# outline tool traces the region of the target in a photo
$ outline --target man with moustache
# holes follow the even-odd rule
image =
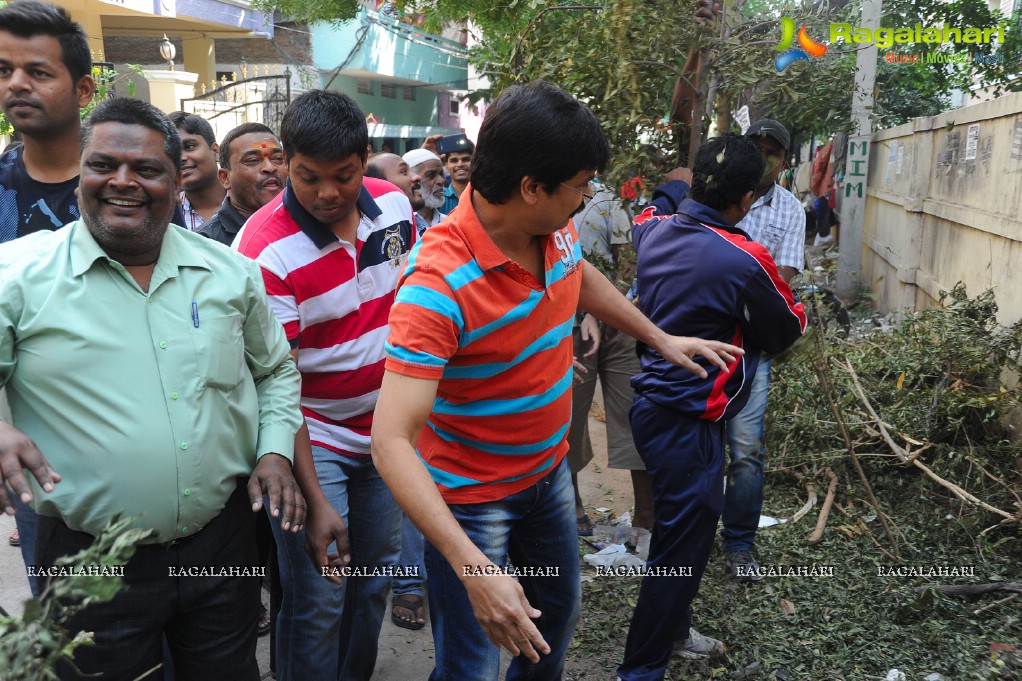
[[[84,29],[72,20],[65,9],[46,3],[25,0],[11,3],[0,9],[0,105],[9,122],[21,136],[22,143],[0,156],[0,244],[40,230],[55,230],[79,218],[76,191],[78,184],[78,144],[81,108],[87,106],[95,92],[90,51]],[[17,528],[9,540],[12,545],[19,546],[26,565],[33,565],[36,527],[34,510],[15,499]],[[41,593],[41,580],[29,575],[29,586],[35,597]],[[6,398],[0,389],[0,417],[6,412]]]
[[[184,221],[183,226],[192,231],[196,231],[219,210],[226,192],[218,179],[216,156],[218,152],[214,131],[209,123],[202,117],[182,111],[170,113],[169,118],[177,128],[182,141],[181,206]]]
[[[69,629],[95,631],[95,644],[76,649],[73,662],[79,671],[104,679],[142,678],[160,664],[166,639],[178,679],[258,680],[255,651],[259,579],[236,576],[240,570],[255,568],[254,519],[267,494],[271,514],[288,534],[304,527],[305,502],[290,469],[301,419],[297,396],[300,379],[285,338],[271,312],[257,266],[200,237],[169,226],[176,204],[181,148],[176,130],[164,114],[139,99],[112,99],[98,106],[82,126],[79,200],[83,218],[56,232],[41,232],[0,247],[0,384],[7,387],[14,421],[0,423],[0,476],[23,502],[33,502],[39,514],[37,565],[44,569],[90,545],[116,513],[153,532],[124,568],[125,589],[107,603],[91,604],[71,620]],[[11,513],[11,497],[0,483],[0,507]],[[80,676],[65,663],[56,670],[62,680]],[[189,575],[193,570],[209,571],[201,579]]]
[[[422,220],[417,220],[420,236],[425,229],[439,224],[447,215],[439,210],[445,201],[444,192],[445,181],[442,162],[438,156],[429,150],[420,148],[407,152],[402,158],[409,166],[413,174],[419,176],[419,182],[413,185],[411,200],[416,213]]]
[[[259,123],[245,123],[228,132],[219,148],[219,162],[218,179],[228,193],[216,214],[197,231],[201,234],[229,246],[246,220],[256,211],[276,196],[282,189],[286,174],[283,151],[278,139],[269,127]]]

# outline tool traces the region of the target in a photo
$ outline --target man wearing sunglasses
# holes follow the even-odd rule
[[[771,362],[765,357],[755,374],[748,403],[727,425],[729,460],[722,534],[729,572],[738,582],[753,582],[762,579],[753,552],[763,498],[764,469],[763,450],[764,424],[770,378]],[[775,120],[763,119],[752,124],[745,135],[758,146],[767,161],[764,174],[755,191],[753,204],[748,214],[737,225],[753,240],[765,246],[777,265],[779,275],[788,283],[802,269],[804,262],[805,213],[798,199],[790,192],[777,184],[777,180],[786,167],[786,159],[791,146],[790,134],[784,126]]]

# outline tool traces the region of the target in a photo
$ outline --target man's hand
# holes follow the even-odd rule
[[[663,181],[664,183],[675,180],[681,180],[691,187],[693,178],[692,170],[686,167],[676,167],[665,175]]]
[[[510,576],[502,574],[465,576],[463,580],[476,618],[489,639],[497,646],[505,648],[515,656],[523,653],[533,663],[538,663],[540,654],[550,654],[550,649],[532,620],[540,617],[541,612],[530,605],[520,585]]]
[[[427,136],[420,147],[439,155],[438,146],[438,141],[445,135],[439,134]]]
[[[600,347],[601,341],[598,319],[587,313],[580,324],[580,329],[581,339],[583,343],[592,340],[591,348],[583,354],[583,358],[587,359],[596,355]]]
[[[658,344],[656,348],[664,358],[676,365],[689,370],[702,378],[706,378],[708,374],[703,368],[690,358],[701,355],[725,372],[730,373],[729,365],[733,365],[739,355],[744,355],[744,350],[736,346],[717,341],[711,341],[690,337],[673,336],[667,335],[665,340]]]
[[[272,453],[261,456],[248,482],[248,490],[253,512],[262,510],[264,493],[269,499],[271,517],[280,519],[282,529],[286,531],[299,532],[304,525],[306,512],[306,502],[292,473],[290,461],[282,455]]]
[[[305,546],[306,551],[315,566],[322,572],[326,571],[323,577],[336,584],[340,584],[342,580],[340,574],[330,574],[334,570],[339,570],[350,563],[350,551],[346,527],[342,518],[332,506],[324,500],[318,504],[310,505],[307,515]],[[327,550],[331,543],[336,543],[337,552],[327,555]]]
[[[47,493],[53,491],[55,484],[60,482],[61,478],[48,463],[33,441],[26,435],[8,423],[0,421],[0,506],[7,515],[14,515],[15,511],[14,503],[4,483],[6,482],[23,503],[29,504],[32,500],[32,494],[28,483],[22,469],[27,468]]]

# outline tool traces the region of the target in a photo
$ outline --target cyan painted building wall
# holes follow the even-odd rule
[[[338,26],[326,23],[311,25],[314,65],[323,71],[332,72],[340,66],[342,70],[362,70],[386,76],[436,85],[449,89],[467,89],[467,61],[464,48],[457,43],[429,34],[387,17],[361,12],[358,18]]]
[[[404,100],[404,86],[395,87],[396,99],[381,97],[381,81],[372,81],[373,95],[362,94],[358,92],[358,79],[349,76],[337,75],[329,89],[338,90],[352,97],[367,115],[372,114],[381,123],[400,125],[436,126],[438,122],[437,101],[437,92],[426,88],[416,88],[414,101]],[[330,74],[323,74],[321,83],[324,87],[331,78]]]

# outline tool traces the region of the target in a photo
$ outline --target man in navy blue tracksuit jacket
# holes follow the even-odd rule
[[[726,372],[705,363],[708,379],[673,367],[649,347],[639,344],[642,371],[632,379],[635,394],[631,415],[634,440],[653,482],[655,521],[647,566],[618,675],[625,681],[662,680],[674,647],[685,657],[704,657],[723,648],[722,644],[691,629],[691,605],[707,563],[724,501],[724,422],[743,408],[761,354],[777,354],[792,344],[805,330],[806,316],[765,248],[734,226],[748,211],[766,163],[754,143],[732,135],[709,140],[698,151],[689,198],[679,201],[685,183],[672,182],[660,187],[652,205],[636,218],[632,233],[638,258],[639,308],[659,327],[668,333],[727,341],[746,350]]]

